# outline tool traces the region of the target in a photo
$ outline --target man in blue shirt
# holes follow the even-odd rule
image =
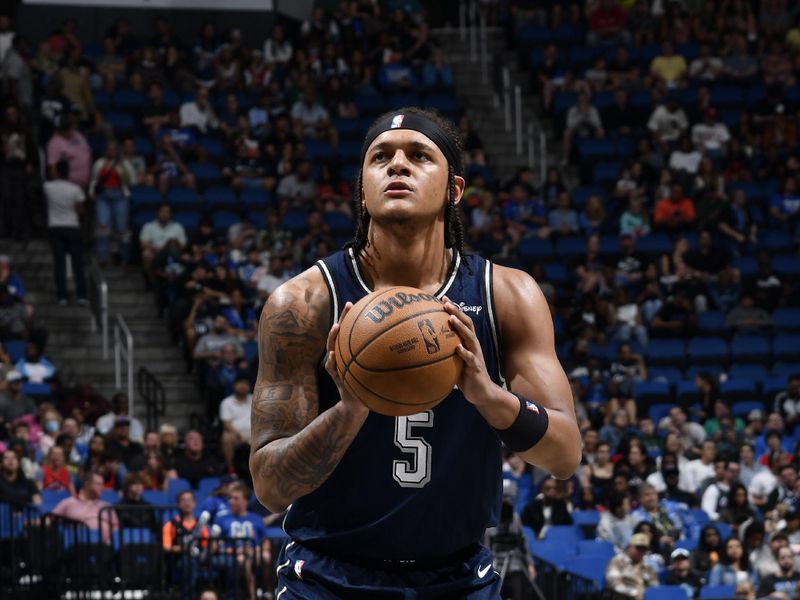
[[[795,233],[795,238],[800,231],[800,193],[797,192],[795,179],[791,177],[787,177],[784,181],[781,193],[777,194],[770,199],[770,217],[779,225]]]
[[[216,553],[212,560],[213,564],[222,571],[228,593],[232,597],[238,584],[238,573],[242,570],[250,599],[256,597],[256,572],[261,572],[259,577],[263,582],[270,572],[271,554],[271,545],[267,535],[267,530],[260,516],[248,511],[248,507],[251,491],[244,483],[236,482],[229,487],[229,497],[228,501],[230,512],[219,517],[212,529],[212,536],[218,538]]]

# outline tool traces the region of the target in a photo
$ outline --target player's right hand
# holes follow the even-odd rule
[[[367,407],[356,397],[346,391],[341,378],[337,370],[337,364],[335,350],[337,338],[342,320],[352,307],[353,303],[347,302],[342,311],[339,321],[333,325],[329,332],[326,345],[327,351],[327,356],[325,364],[325,369],[337,386],[342,402],[347,406],[358,411],[368,411]]]

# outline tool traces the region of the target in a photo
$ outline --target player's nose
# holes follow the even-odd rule
[[[404,174],[408,174],[410,170],[410,162],[404,151],[397,148],[387,166],[389,175]]]

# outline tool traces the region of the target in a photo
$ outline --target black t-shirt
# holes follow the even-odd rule
[[[114,439],[107,440],[107,451],[124,463],[129,470],[140,470],[144,465],[142,460],[144,456],[143,446],[136,442],[131,442],[126,446],[124,446]]]
[[[730,261],[729,253],[721,248],[712,248],[708,253],[703,253],[699,250],[686,253],[685,262],[694,269],[711,274],[718,273],[728,265]]]
[[[793,573],[788,576],[769,575],[763,578],[758,589],[758,597],[767,596],[776,592],[783,592],[790,598],[796,597],[796,592],[800,578],[800,573]]]
[[[702,584],[700,577],[696,573],[689,571],[686,576],[679,576],[673,571],[669,571],[665,577],[664,585],[681,586],[686,590],[689,598],[693,598],[696,592]]]
[[[38,493],[38,489],[35,483],[23,476],[21,471],[13,481],[9,480],[4,476],[0,474],[0,502],[8,503],[16,508],[23,508],[31,503],[34,495]]]
[[[221,474],[223,467],[216,459],[204,453],[199,460],[193,460],[184,453],[177,456],[175,462],[175,469],[179,477],[183,478],[189,481],[192,487],[196,489],[201,479],[205,477],[217,476]]]

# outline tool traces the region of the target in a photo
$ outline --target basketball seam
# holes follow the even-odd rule
[[[448,355],[428,362],[427,362],[401,368],[370,368],[365,366],[356,359],[355,358],[351,361],[354,362],[363,370],[367,372],[383,372],[406,371],[439,363],[457,355],[455,351]]]
[[[425,406],[433,404],[437,404],[449,396],[452,390],[450,390],[442,397],[436,400],[430,400],[416,404],[401,402],[384,396],[374,391],[362,382],[352,373],[347,374],[362,388],[371,394],[380,399],[390,403],[402,406]],[[358,395],[351,384],[350,387],[351,392],[358,398]]]

